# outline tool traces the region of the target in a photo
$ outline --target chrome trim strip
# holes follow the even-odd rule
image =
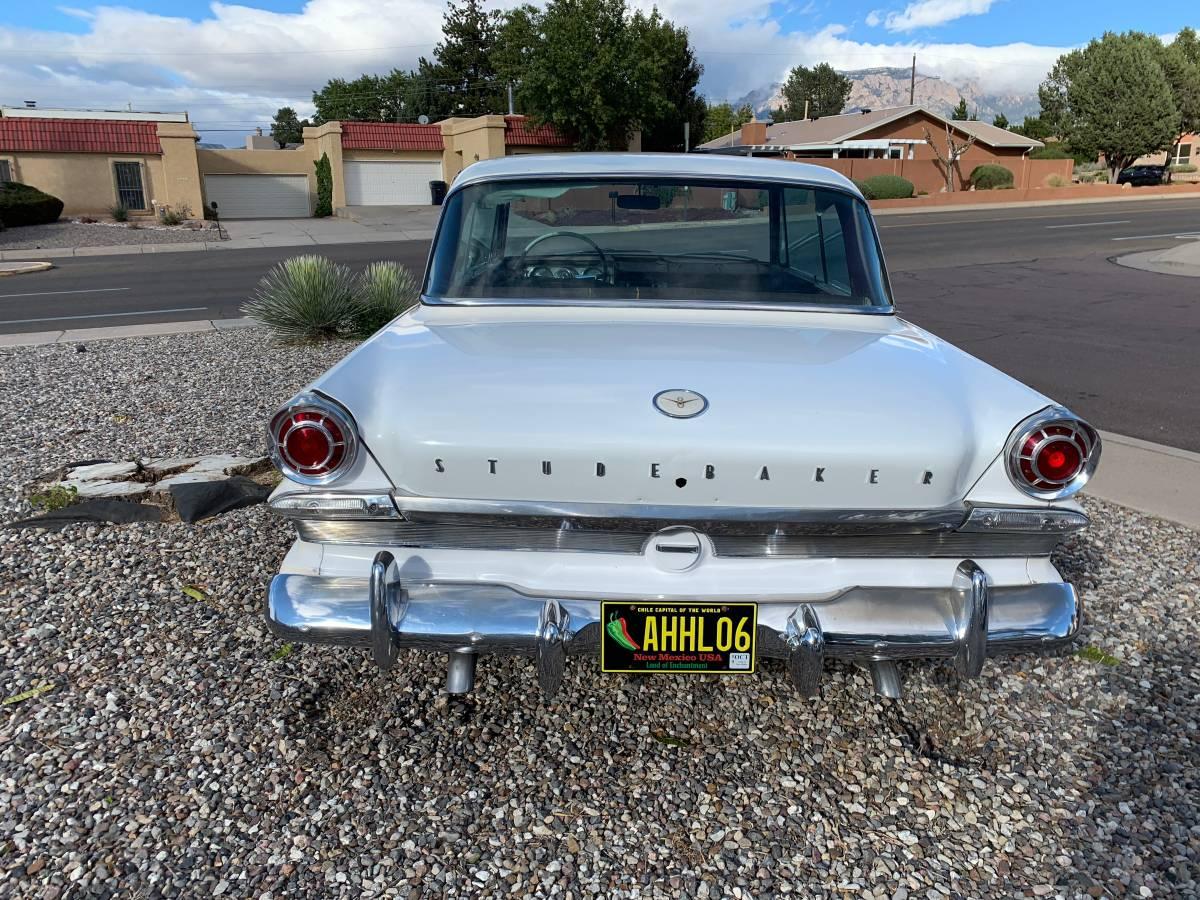
[[[759,656],[787,659],[805,639],[815,657],[819,631],[823,656],[866,661],[926,657],[956,658],[965,639],[987,656],[1028,649],[1047,650],[1070,642],[1078,631],[1082,607],[1074,587],[1063,582],[986,588],[986,616],[982,618],[976,600],[978,577],[972,577],[970,586],[959,584],[943,587],[854,587],[826,600],[782,600],[759,603]],[[599,639],[599,599],[542,598],[494,584],[434,582],[400,583],[392,577],[386,604],[394,646],[453,652],[502,653],[536,656],[540,641],[553,641],[565,655],[595,654]],[[267,619],[272,632],[286,639],[309,643],[372,646],[370,579],[278,574],[270,584]],[[970,651],[971,672],[978,658]]]
[[[804,304],[787,301],[768,303],[753,303],[736,301],[641,299],[629,298],[603,299],[591,298],[443,298],[422,294],[419,301],[425,306],[480,306],[626,308],[665,309],[717,309],[755,311],[792,311],[846,314],[893,315],[896,309],[893,305]]]
[[[297,492],[283,494],[270,498],[268,504],[271,511],[285,518],[311,520],[336,521],[357,520],[369,521],[386,520],[398,520],[400,516],[390,495],[386,493],[334,492]],[[358,501],[358,508],[341,506],[349,501]]]
[[[402,515],[410,521],[430,521],[429,515],[440,516],[436,521],[446,525],[446,515],[489,517],[472,519],[474,524],[531,525],[535,523],[514,521],[520,517],[556,522],[569,520],[580,527],[603,527],[602,522],[623,523],[647,523],[651,530],[670,524],[686,524],[698,530],[717,531],[729,523],[820,525],[824,534],[839,528],[860,533],[866,528],[881,528],[891,531],[950,531],[962,526],[969,511],[962,505],[932,509],[902,510],[813,510],[782,507],[731,507],[508,500],[490,500],[422,497],[396,492],[391,495]]]
[[[984,558],[1046,556],[1065,538],[1058,532],[938,532],[860,535],[707,534],[716,558],[937,558],[971,556]],[[399,522],[295,520],[298,536],[305,542],[398,548],[548,552],[559,551],[640,555],[658,532],[610,531],[605,530],[504,527],[485,525],[429,525]]]

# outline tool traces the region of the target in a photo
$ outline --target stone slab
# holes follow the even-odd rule
[[[135,474],[138,470],[138,463],[130,461],[119,462],[95,463],[90,465],[80,466],[70,470],[66,473],[68,478],[73,481],[108,481],[125,479]]]

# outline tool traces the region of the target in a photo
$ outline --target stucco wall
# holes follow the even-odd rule
[[[944,171],[936,160],[928,158],[909,160],[834,159],[800,159],[796,162],[809,163],[838,171],[852,179],[859,180],[882,174],[894,174],[912,181],[915,191],[933,194],[944,191],[945,185]],[[1015,190],[1043,187],[1053,174],[1070,183],[1073,167],[1073,160],[1036,160],[993,157],[973,158],[968,154],[960,161],[955,180],[955,191],[962,191],[969,188],[969,176],[976,166],[985,163],[1001,165],[1013,172]]]
[[[104,214],[118,202],[113,163],[117,161],[133,161],[141,163],[145,200],[148,205],[153,199],[164,203],[167,195],[162,159],[158,156],[87,153],[3,152],[3,156],[14,163],[13,177],[18,181],[36,187],[64,201],[64,215]]]
[[[477,161],[499,158],[506,155],[504,117],[499,115],[486,115],[470,119],[452,118],[440,122],[445,148],[443,155],[443,178],[448,182],[452,181],[462,170]]]

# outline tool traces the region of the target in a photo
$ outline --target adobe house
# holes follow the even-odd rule
[[[0,179],[27,183],[64,200],[64,214],[103,213],[119,203],[135,214],[152,212],[152,205],[186,206],[199,215],[202,199],[196,171],[196,134],[184,113],[119,113],[89,110],[0,109]]]
[[[1028,160],[1029,151],[1043,146],[1042,142],[979,121],[951,121],[918,105],[856,112],[807,120],[774,123],[753,122],[743,125],[740,130],[700,145],[697,151],[787,158],[834,168],[855,179],[880,174],[896,174],[911,180],[918,191],[937,192],[945,188],[945,174],[926,138],[927,131],[945,156],[947,126],[955,143],[961,143],[973,136],[975,141],[958,162],[955,189],[968,188],[966,180],[976,166],[989,163],[1002,165],[1014,172],[1015,187],[1037,186],[1042,178],[1063,168],[1061,161]]]
[[[253,149],[197,149],[198,136],[185,115],[82,110],[0,109],[0,179],[25,182],[63,199],[65,215],[103,214],[119,203],[135,214],[152,214],[155,208],[187,206],[196,217],[206,204],[216,202],[222,218],[310,217],[316,197],[315,163],[326,153],[331,163],[334,210],[357,205],[427,205],[431,202],[430,181],[450,181],[473,162],[505,155],[571,151],[573,143],[551,126],[533,126],[521,116],[487,115],[469,119],[451,118],[432,124],[333,122],[304,129],[302,145],[291,149],[257,149],[266,141],[252,141]]]

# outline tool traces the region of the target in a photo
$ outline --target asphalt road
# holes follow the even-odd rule
[[[1102,428],[1200,452],[1200,280],[1130,270],[1110,263],[1111,256],[1172,245],[1190,234],[1200,237],[1200,200],[1150,201],[880,216],[879,226],[901,314],[1075,409]],[[427,242],[406,242],[81,258],[58,260],[55,271],[0,282],[0,334],[149,322],[239,317],[241,304],[270,265],[286,256],[315,251],[358,269],[376,259],[395,259],[419,271],[425,266]]]

